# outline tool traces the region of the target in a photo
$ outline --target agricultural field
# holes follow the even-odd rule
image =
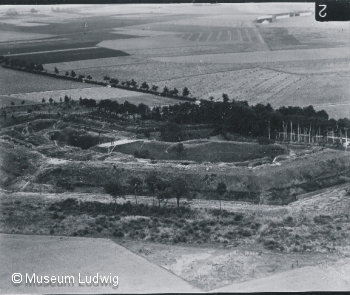
[[[128,54],[122,51],[111,50],[103,48],[93,47],[88,47],[81,49],[69,49],[46,51],[41,51],[36,53],[24,54],[14,54],[13,56],[28,63],[37,63],[44,64],[50,62],[55,62],[53,63],[62,62],[66,62],[80,60],[85,60],[94,59],[102,57],[110,57],[127,56]]]

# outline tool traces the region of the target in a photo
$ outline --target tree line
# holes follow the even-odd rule
[[[180,208],[180,200],[183,198],[189,197],[189,184],[183,176],[165,177],[153,172],[152,172],[143,179],[137,176],[132,176],[127,179],[126,185],[117,180],[112,183],[107,184],[104,188],[106,193],[111,195],[115,200],[116,203],[117,198],[124,198],[124,195],[130,192],[134,194],[136,204],[138,203],[137,196],[146,191],[157,198],[159,208],[162,202],[167,203],[170,198],[175,198],[177,203],[177,207]],[[215,193],[220,203],[220,211],[221,209],[221,201],[225,199],[225,195],[227,192],[227,188],[225,182],[219,182],[216,188]]]
[[[45,70],[42,64],[27,63],[27,62],[23,60],[13,59],[9,57],[5,56],[0,56],[0,62],[3,66],[12,68],[18,70],[31,72],[61,79],[70,80],[92,84],[130,90],[173,98],[181,100],[190,101],[196,101],[196,97],[191,97],[189,89],[185,86],[181,91],[176,88],[170,89],[166,86],[160,91],[158,91],[159,87],[155,85],[150,85],[146,82],[141,83],[140,85],[133,79],[120,82],[118,79],[109,77],[110,76],[106,75],[102,78],[105,82],[93,80],[92,75],[86,75],[78,74],[73,70],[60,74],[59,68],[54,67],[53,73],[50,73]]]
[[[236,133],[241,135],[257,137],[269,137],[269,131],[271,133],[282,131],[282,127],[292,122],[295,129],[298,125],[301,128],[312,128],[313,133],[320,131],[320,134],[325,135],[331,129],[336,131],[342,128],[350,128],[350,120],[346,119],[338,119],[340,120],[329,119],[329,116],[325,110],[316,111],[311,105],[306,107],[282,107],[275,109],[269,104],[258,104],[250,106],[247,101],[240,101],[232,100],[230,101],[227,94],[223,94],[223,101],[205,100],[200,100],[199,104],[187,102],[166,106],[151,108],[143,103],[135,105],[126,101],[122,104],[108,99],[97,102],[93,99],[84,99],[80,101],[82,105],[93,108],[97,107],[99,111],[109,114],[139,115],[142,120],[150,120],[171,122],[179,125],[184,124],[212,124],[220,131]]]
[[[176,88],[170,90],[166,87],[163,88],[162,92],[158,92],[158,86],[154,85],[150,86],[148,83],[144,82],[140,85],[134,80],[120,82],[118,79],[104,76],[104,80],[109,82],[95,82],[101,84],[113,87],[129,88],[134,90],[184,99],[188,98],[191,102],[185,102],[173,105],[151,108],[143,103],[135,105],[126,101],[123,105],[109,99],[97,101],[93,99],[81,99],[79,103],[93,109],[96,107],[101,111],[117,114],[130,115],[140,115],[142,120],[150,119],[158,121],[169,121],[178,124],[213,124],[219,130],[236,133],[243,135],[257,137],[272,137],[272,134],[284,130],[293,131],[297,128],[309,130],[309,134],[313,136],[317,134],[325,136],[330,129],[336,133],[345,128],[350,128],[350,122],[346,118],[338,120],[330,119],[326,111],[316,111],[311,105],[306,107],[282,107],[275,109],[269,104],[257,104],[254,106],[250,106],[247,101],[237,101],[229,98],[228,94],[222,93],[222,101],[214,101],[214,97],[210,97],[209,100],[200,100],[197,104],[191,103],[197,99],[189,97],[190,92],[187,87],[183,88],[181,95]],[[26,62],[6,57],[0,56],[0,61],[4,64],[29,69],[38,72],[44,71],[42,65],[38,64],[27,64]],[[67,72],[63,75],[75,79],[93,82],[91,76],[78,75],[73,71]],[[53,74],[47,73],[51,75],[58,75],[59,71],[56,67]]]

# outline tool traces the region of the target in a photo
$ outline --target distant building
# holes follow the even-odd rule
[[[263,16],[259,17],[256,19],[256,23],[261,23],[265,24],[273,22],[272,21],[272,17],[273,19],[272,15],[267,15],[269,16]]]

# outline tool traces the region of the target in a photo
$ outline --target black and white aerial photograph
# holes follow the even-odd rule
[[[345,21],[316,22],[317,6],[315,2],[201,3],[196,0],[186,3],[80,4],[0,5],[0,294],[214,293],[229,292],[350,291],[350,23]]]

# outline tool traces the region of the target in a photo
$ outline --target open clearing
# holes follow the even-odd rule
[[[233,143],[221,141],[211,141],[200,140],[193,142],[184,142],[184,151],[180,154],[173,151],[176,144],[161,142],[150,141],[127,143],[123,145],[119,145],[114,148],[114,151],[133,155],[135,150],[148,150],[151,156],[156,159],[167,160],[190,160],[198,162],[233,162],[250,160],[267,156],[272,158],[287,152],[282,146],[263,146],[253,143]]]
[[[28,235],[14,235],[0,234],[1,252],[0,252],[2,264],[1,271],[1,282],[0,289],[2,293],[48,293],[48,286],[27,286],[23,283],[15,287],[11,282],[12,273],[32,274],[54,276],[74,276],[74,285],[58,286],[50,287],[49,293],[141,293],[199,292],[198,290],[166,270],[154,264],[109,240],[66,237],[59,237]],[[118,287],[108,286],[79,286],[78,280],[79,272],[85,282],[85,276],[107,275],[118,276]]]

